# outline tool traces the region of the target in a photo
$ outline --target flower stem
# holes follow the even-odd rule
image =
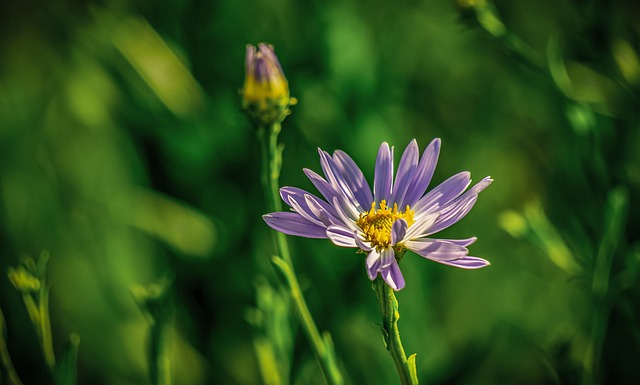
[[[398,303],[393,290],[381,278],[377,278],[373,285],[377,295],[379,302],[383,320],[382,330],[385,343],[387,350],[392,357],[396,366],[402,385],[417,385],[418,381],[415,360],[415,353],[407,359],[402,343],[397,323],[400,317],[398,310]]]
[[[283,210],[279,193],[279,180],[282,158],[283,145],[278,144],[277,139],[281,129],[280,123],[276,123],[268,127],[261,127],[258,133],[262,148],[262,170],[261,177],[264,189],[267,194],[267,202],[269,210],[274,212]],[[291,259],[288,246],[285,235],[279,232],[275,232],[275,239],[277,250],[280,256],[289,264],[291,264]]]
[[[337,362],[329,334],[325,333],[323,338],[320,334],[306,303],[303,294],[296,276],[285,234],[274,231],[277,257],[273,258],[273,264],[283,274],[301,325],[311,347],[314,352],[324,374],[326,380],[329,385],[340,385],[344,383],[342,375],[337,366]],[[270,212],[282,211],[282,206],[279,194],[279,178],[282,161],[283,146],[277,143],[277,139],[281,129],[280,123],[275,123],[269,126],[259,128],[258,134],[262,149],[262,171],[261,176],[263,187],[266,192]]]
[[[154,385],[173,385],[173,364],[174,359],[172,342],[175,319],[175,308],[170,280],[165,278],[159,282],[144,286],[135,285],[132,289],[132,293],[137,303],[150,325],[149,335],[147,345],[148,370],[150,383]]]
[[[49,310],[49,286],[43,282],[40,292],[39,303],[39,312],[40,316],[39,321],[39,333],[41,337],[44,356],[47,363],[52,370],[53,370],[56,364],[56,360],[53,348],[53,344],[50,319]]]
[[[9,385],[23,385],[22,381],[21,381],[16,372],[11,359],[9,353],[5,338],[6,332],[6,326],[4,316],[1,308],[0,311],[0,373],[4,371]]]
[[[623,236],[629,208],[629,198],[627,190],[621,187],[616,187],[609,192],[606,201],[606,210],[604,218],[604,232],[596,256],[595,265],[593,274],[591,291],[593,312],[590,333],[590,337],[583,361],[583,368],[582,385],[591,385],[601,383],[601,356],[612,306],[609,288],[613,259],[619,247],[620,240]]]

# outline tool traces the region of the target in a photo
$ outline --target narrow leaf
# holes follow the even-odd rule
[[[418,380],[416,362],[416,358],[417,354],[415,353],[411,355],[410,355],[407,360],[407,364],[411,376],[411,380],[413,384],[418,384]]]

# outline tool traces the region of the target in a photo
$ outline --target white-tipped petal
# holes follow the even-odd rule
[[[352,248],[358,247],[355,240],[354,231],[348,228],[336,225],[328,226],[326,233],[328,237],[336,246]]]

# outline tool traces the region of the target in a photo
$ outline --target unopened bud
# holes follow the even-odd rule
[[[260,43],[257,48],[248,44],[246,52],[246,70],[244,86],[242,92],[242,107],[254,125],[263,126],[281,122],[289,113],[289,106],[295,104],[295,98],[290,98],[288,84],[283,71],[271,45]]]

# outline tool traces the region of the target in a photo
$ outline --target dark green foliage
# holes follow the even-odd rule
[[[291,320],[272,265],[272,236],[260,217],[268,209],[260,183],[259,144],[240,107],[246,43],[273,43],[297,104],[283,124],[279,140],[285,145],[280,183],[315,191],[301,169],[320,171],[316,148],[349,152],[372,184],[375,154],[382,140],[396,146],[396,155],[415,136],[422,150],[434,136],[442,138],[442,151],[432,186],[459,171],[470,170],[476,182],[488,174],[495,179],[466,218],[441,234],[443,238],[479,237],[470,253],[491,260],[492,266],[478,271],[464,271],[430,262],[410,252],[401,260],[407,288],[396,294],[401,310],[401,329],[405,351],[417,354],[418,378],[425,384],[636,384],[640,357],[640,283],[640,34],[638,1],[447,2],[174,0],[161,2],[6,2],[0,5],[0,273],[0,303],[6,323],[8,353],[23,383],[73,383],[73,370],[49,372],[20,293],[9,283],[6,272],[20,264],[21,256],[50,251],[47,273],[53,347],[60,365],[72,368],[77,348],[77,384],[108,385],[149,384],[150,326],[130,291],[136,285],[147,286],[171,275],[170,341],[174,384],[254,384],[263,382],[264,371],[256,357],[257,343],[283,361],[276,366],[292,384],[323,384],[323,377],[300,328]],[[364,256],[320,240],[290,238],[294,265],[308,304],[319,329],[329,331],[341,366],[352,384],[397,384],[397,375],[379,334],[379,309],[364,268]],[[269,303],[278,308],[267,315]]]

